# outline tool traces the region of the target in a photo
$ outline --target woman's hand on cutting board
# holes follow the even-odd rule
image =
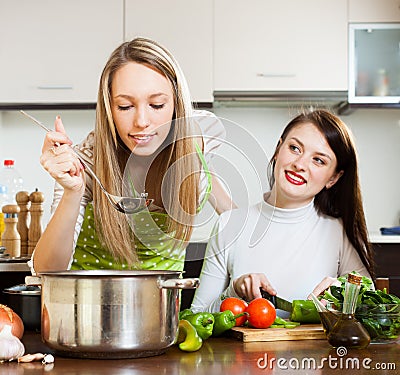
[[[276,292],[267,278],[265,274],[261,273],[249,273],[241,276],[233,281],[233,286],[237,295],[241,298],[245,300],[250,301],[256,298],[261,298],[260,288],[272,295],[276,295]]]

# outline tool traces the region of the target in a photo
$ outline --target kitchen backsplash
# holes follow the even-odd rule
[[[221,172],[227,189],[231,191],[234,199],[239,205],[255,203],[261,199],[262,191],[267,190],[266,166],[283,128],[299,111],[298,107],[286,108],[218,107],[213,110],[223,121],[227,131],[227,139],[215,160],[216,173]],[[341,119],[352,129],[359,154],[360,178],[369,232],[378,232],[380,227],[399,225],[400,211],[400,175],[399,171],[400,153],[400,111],[395,109],[359,109]],[[0,159],[13,158],[16,162],[16,167],[24,178],[26,190],[31,191],[37,188],[45,194],[43,225],[49,221],[53,181],[41,167],[39,161],[44,133],[25,118],[18,111],[0,112]],[[29,111],[36,117],[52,128],[56,114],[61,115],[68,134],[74,142],[79,142],[93,127],[96,112],[89,110],[66,110],[58,111]],[[198,227],[194,233],[194,239],[205,240],[215,219],[215,215],[210,207],[206,207],[198,222]]]

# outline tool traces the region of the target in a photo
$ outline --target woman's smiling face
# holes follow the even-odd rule
[[[268,202],[282,208],[296,208],[304,206],[311,202],[314,197],[324,188],[329,188],[333,186],[341,176],[342,172],[336,173],[337,160],[334,153],[324,136],[316,126],[311,123],[301,123],[293,128],[288,134],[285,140],[281,142],[276,158],[274,172],[275,182]]]
[[[130,62],[116,71],[112,81],[111,94],[112,96],[111,101],[113,117],[118,134],[124,143],[135,155],[142,156],[150,156],[159,148],[168,136],[171,126],[171,122],[174,111],[174,99],[172,87],[168,79],[157,71],[145,65],[137,63]]]

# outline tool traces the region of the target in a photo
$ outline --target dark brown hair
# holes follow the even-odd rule
[[[347,236],[351,244],[353,245],[371,276],[374,277],[374,267],[372,247],[368,239],[368,235],[362,201],[358,172],[358,160],[355,145],[350,131],[341,119],[330,112],[326,110],[321,109],[302,113],[291,120],[284,130],[269,164],[268,176],[271,189],[275,181],[274,176],[275,160],[280,146],[292,129],[300,124],[310,123],[317,127],[325,137],[337,160],[336,173],[343,171],[342,175],[336,183],[329,189],[324,188],[315,196],[314,205],[320,213],[341,219]]]

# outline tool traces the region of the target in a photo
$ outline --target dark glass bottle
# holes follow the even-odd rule
[[[355,317],[355,311],[362,277],[354,274],[349,274],[345,287],[345,291],[342,312],[339,319],[332,328],[327,337],[330,344],[334,347],[338,347],[342,346],[348,348],[364,348],[368,346],[370,342],[370,337],[368,331],[363,326]]]

